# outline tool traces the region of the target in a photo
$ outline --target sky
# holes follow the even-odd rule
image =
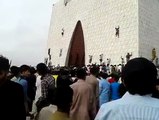
[[[2,55],[8,58],[8,59],[12,61],[12,65],[16,65],[19,66],[23,64],[25,64],[35,66],[40,62],[44,62],[44,60],[47,44],[49,28],[51,18],[52,10],[52,5],[58,1],[59,0],[0,0],[0,55]]]

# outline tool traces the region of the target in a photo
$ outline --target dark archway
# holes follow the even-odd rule
[[[67,57],[67,66],[80,66],[80,67],[85,65],[85,52],[84,37],[83,32],[82,25],[80,21],[78,21],[76,25],[75,29],[73,33],[72,38],[70,43],[68,52]]]

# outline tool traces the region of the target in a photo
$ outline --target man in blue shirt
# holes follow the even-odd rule
[[[99,82],[99,100],[100,106],[105,103],[109,101],[110,97],[110,84],[107,80],[108,75],[106,74],[108,73],[101,73],[101,80]]]
[[[118,83],[119,78],[118,75],[114,74],[111,75],[115,81],[111,83],[110,88],[111,99],[110,97],[111,100],[116,100],[120,98],[119,90],[120,84],[121,83]]]
[[[29,113],[28,104],[28,97],[27,93],[28,89],[28,84],[26,79],[30,76],[30,67],[26,65],[22,65],[20,68],[20,76],[15,82],[19,83],[23,88],[24,96],[24,101],[26,112],[27,115]]]

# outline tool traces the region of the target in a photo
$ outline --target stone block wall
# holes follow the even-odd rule
[[[150,59],[152,58],[152,49],[155,48],[156,48],[156,52],[158,57],[159,57],[159,0],[139,0],[139,55],[147,58]]]
[[[51,19],[49,35],[47,48],[51,48],[52,60],[53,65],[59,65],[57,64],[64,65],[65,63],[67,54],[71,38],[72,38],[73,32],[78,21],[81,21],[84,34],[85,46],[85,60],[87,65],[89,60],[89,55],[93,55],[93,63],[99,63],[99,55],[103,53],[103,59],[106,63],[106,58],[111,58],[111,64],[121,64],[121,56],[125,58],[125,57],[128,52],[133,54],[133,57],[139,56],[139,32],[138,24],[139,26],[138,13],[138,0],[80,0],[72,0],[65,6],[63,0],[61,0],[53,6],[52,19]],[[119,26],[120,35],[119,38],[115,36],[115,28]],[[60,49],[63,49],[61,57],[59,57]],[[65,33],[62,35],[62,31]]]

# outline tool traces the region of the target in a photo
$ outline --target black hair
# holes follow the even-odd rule
[[[64,112],[69,112],[71,105],[73,96],[73,92],[72,87],[71,89],[68,85],[67,87],[57,87],[56,89],[55,98],[55,102],[58,108],[59,109],[63,111]]]
[[[82,79],[84,79],[84,81],[87,74],[86,72],[83,68],[79,68],[78,67],[77,71],[76,75],[77,73],[77,78]]]
[[[0,71],[4,71],[8,72],[10,67],[9,62],[9,60],[1,55],[0,56]]]
[[[109,75],[113,78],[114,78],[115,81],[118,82],[120,77],[120,75],[118,73],[114,72]]]
[[[67,75],[59,75],[56,82],[56,86],[59,87],[63,87],[71,85],[72,83],[69,76]]]
[[[24,72],[28,70],[30,71],[30,67],[27,65],[24,65],[20,66],[20,73]]]
[[[69,70],[64,68],[61,68],[60,70],[60,74],[63,75],[69,75]]]
[[[19,67],[15,66],[11,66],[10,70],[11,72],[11,74],[15,75],[13,76],[18,76],[20,71]]]
[[[129,92],[129,93],[134,95],[135,94],[144,95],[153,93],[153,92],[155,89],[157,78],[157,70],[154,64],[150,61],[145,58],[136,58],[131,60],[124,66],[122,73],[122,78],[126,87],[126,88]]]
[[[42,63],[40,63],[35,67],[37,68],[37,72],[41,75],[44,75],[48,73],[49,71],[48,70],[48,66],[47,68],[46,64]]]
[[[107,79],[108,78],[108,74],[103,72],[101,72],[100,75],[103,79]]]
[[[99,72],[99,67],[95,66],[94,65],[91,69],[90,67],[90,73],[94,75],[97,75]]]
[[[30,70],[31,74],[35,74],[36,73],[36,69],[34,67],[30,67]]]

